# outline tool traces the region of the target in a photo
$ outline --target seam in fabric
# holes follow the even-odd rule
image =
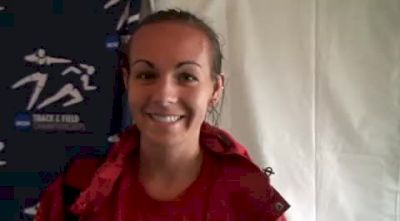
[[[312,66],[313,70],[312,69],[313,81],[312,104],[312,138],[314,153],[314,220],[317,221],[318,213],[318,198],[317,194],[318,176],[318,155],[317,146],[318,142],[317,129],[317,104],[318,98],[317,100],[318,88],[318,80],[317,73],[319,69],[318,66],[318,43],[319,45],[318,36],[319,32],[318,13],[318,0],[314,0],[314,10],[313,17],[314,21],[312,29],[313,35],[314,36],[313,43],[313,51],[312,49],[313,57],[312,62],[313,62]]]
[[[395,208],[395,219],[396,221],[400,221],[400,163],[398,163],[398,171],[397,184],[397,188],[395,188],[396,193]]]

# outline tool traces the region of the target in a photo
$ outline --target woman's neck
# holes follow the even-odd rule
[[[200,170],[202,159],[202,152],[198,142],[185,142],[173,145],[161,145],[148,142],[144,139],[141,139],[140,152],[140,179],[147,179],[176,180],[185,179],[190,176],[197,175]]]
[[[203,152],[198,143],[187,143],[180,145],[167,146],[148,143],[145,140],[141,139],[140,153],[139,180],[145,188],[148,195],[154,199],[163,201],[173,200],[194,182],[200,173],[203,157]]]

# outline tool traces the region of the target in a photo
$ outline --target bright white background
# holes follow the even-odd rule
[[[261,166],[272,166],[277,174],[272,177],[272,183],[292,205],[287,215],[289,221],[400,221],[400,0],[205,0],[153,0],[152,4],[155,10],[178,7],[194,12],[207,21],[221,36],[225,57],[224,69],[228,77],[221,127],[227,129],[240,141],[247,146],[254,160]]]

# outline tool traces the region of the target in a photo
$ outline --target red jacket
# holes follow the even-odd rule
[[[105,159],[96,158],[75,160],[61,176],[46,190],[42,196],[36,219],[38,221],[67,221],[71,220],[90,221],[108,221],[113,220],[118,221],[129,220],[129,217],[119,217],[115,215],[118,211],[117,204],[118,198],[115,190],[119,188],[119,179],[127,158],[139,147],[140,132],[136,126],[132,126],[120,135],[120,141],[113,146]],[[274,188],[270,185],[268,176],[251,161],[245,148],[224,131],[204,123],[201,128],[200,141],[201,146],[229,160],[225,162],[230,162],[228,166],[224,166],[212,188],[206,216],[208,221],[259,221],[268,221],[285,220],[282,214],[289,208],[288,204]],[[231,182],[237,180],[241,182]]]

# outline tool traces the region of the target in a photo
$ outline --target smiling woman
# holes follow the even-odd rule
[[[205,123],[207,113],[216,106],[222,97],[224,85],[224,76],[221,71],[222,56],[217,36],[214,31],[201,20],[189,12],[177,10],[155,12],[141,22],[129,41],[127,62],[123,72],[125,85],[131,110],[136,123],[121,134],[120,140],[110,151],[104,160],[79,160],[72,163],[66,172],[43,195],[38,214],[37,220],[138,220],[152,221],[159,220],[202,220],[215,221],[219,220],[268,221],[283,220],[282,214],[290,206],[270,184],[268,178],[251,160],[245,148],[236,141],[227,132]]]
[[[154,146],[164,145],[183,146],[182,151],[189,151],[190,147],[198,145],[200,127],[205,118],[208,109],[212,104],[217,102],[221,96],[223,88],[223,76],[220,72],[213,79],[211,64],[211,46],[205,33],[192,25],[174,21],[164,21],[143,26],[133,35],[129,45],[129,69],[124,71],[124,79],[133,116],[142,134],[142,138],[150,147],[141,149],[159,148]]]

